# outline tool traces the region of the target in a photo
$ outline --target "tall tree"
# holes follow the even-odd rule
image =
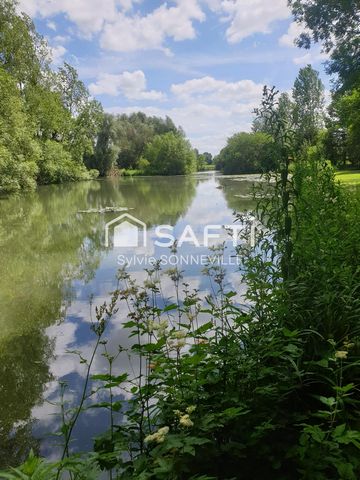
[[[310,64],[301,69],[295,81],[292,92],[294,101],[294,124],[297,134],[299,147],[304,142],[312,144],[316,141],[317,134],[324,124],[324,106],[325,102],[324,93],[324,86],[319,76],[318,72],[313,69]]]
[[[79,78],[78,73],[75,68],[64,61],[64,65],[51,77],[56,91],[60,95],[63,104],[70,114],[72,118],[71,126],[69,134],[69,148],[73,158],[76,162],[81,164],[85,156],[89,156],[93,154],[96,138],[101,125],[103,112],[101,104],[97,101],[91,98],[88,90],[84,84]]]
[[[20,88],[24,89],[28,83],[34,84],[40,81],[43,71],[48,69],[50,58],[49,50],[42,36],[37,33],[34,25],[31,19],[23,13],[19,15],[16,10],[16,3],[11,0],[0,0],[0,65],[15,78]]]
[[[196,169],[196,156],[189,142],[182,136],[173,132],[169,132],[164,134],[155,136],[151,143],[148,144],[145,150],[144,154],[146,165],[146,170],[148,174],[163,175],[182,175],[194,172]]]
[[[141,157],[143,154],[148,143],[152,141],[155,136],[171,132],[175,134],[184,136],[182,130],[176,127],[172,120],[168,116],[164,119],[155,116],[149,117],[142,112],[137,112],[129,115],[124,114],[117,117],[114,124],[114,144],[119,148],[119,153],[117,162],[119,167],[124,168],[137,168]]]
[[[24,100],[21,94],[14,78],[0,67],[0,194],[32,188],[35,186],[35,180],[38,169],[37,164],[40,154],[40,148],[33,139],[34,133],[34,127],[26,113],[25,109]]]
[[[279,99],[275,108],[279,116],[286,125],[292,126],[294,118],[294,104],[290,98],[289,94],[286,92],[280,93]],[[252,124],[252,133],[264,133],[272,135],[272,132],[268,122],[267,123],[263,117],[256,116]]]
[[[310,48],[312,42],[318,42],[322,43],[324,50],[330,54],[330,60],[328,64],[328,69],[329,73],[336,73],[338,77],[337,87],[344,90],[359,85],[360,80],[359,76],[360,70],[360,4],[358,0],[288,0],[289,5],[296,20],[298,22],[305,26],[307,30],[298,37],[297,44],[301,47]]]
[[[54,80],[55,80],[56,88],[60,94],[64,105],[70,112],[74,116],[80,113],[85,107],[89,99],[89,93],[83,82],[79,79],[77,70],[65,61],[63,66],[59,68]]]
[[[94,155],[90,157],[87,163],[89,167],[97,169],[101,176],[106,176],[115,165],[118,152],[118,148],[114,144],[114,126],[115,120],[113,116],[109,114],[104,114],[100,130],[98,134]]]

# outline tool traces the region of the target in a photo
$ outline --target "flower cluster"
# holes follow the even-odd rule
[[[185,346],[186,344],[186,340],[187,332],[184,330],[177,330],[171,333],[171,337],[168,341],[168,343],[169,349],[174,350],[179,350]]]
[[[343,360],[347,359],[348,354],[350,349],[354,347],[354,343],[348,340],[345,340],[343,343],[342,349],[335,352],[335,359],[339,359]]]
[[[335,352],[335,358],[338,359],[346,359],[348,354],[348,352],[344,350],[340,350]]]
[[[160,320],[160,322],[157,322],[153,320],[149,320],[148,325],[148,327],[149,333],[153,333],[155,332],[160,336],[164,336],[168,327],[168,322],[165,318],[164,320]]]
[[[191,428],[194,424],[190,417],[190,414],[194,412],[196,408],[197,407],[192,405],[186,408],[186,413],[184,413],[179,410],[175,410],[174,413],[179,419],[179,423],[181,427]]]
[[[147,443],[151,442],[160,443],[164,442],[166,436],[169,432],[169,427],[166,426],[161,428],[156,432],[147,436],[144,441]]]

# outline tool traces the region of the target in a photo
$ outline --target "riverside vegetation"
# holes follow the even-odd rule
[[[272,173],[264,175],[268,182],[256,188],[257,207],[254,213],[266,228],[260,233],[255,248],[240,240],[237,254],[241,261],[246,290],[243,306],[234,301],[236,293],[228,289],[225,273],[219,261],[223,246],[215,247],[203,272],[208,278],[211,293],[204,298],[183,281],[181,269],[175,268],[162,272],[158,263],[148,269],[145,284],[137,284],[125,269],[118,272],[117,285],[107,302],[92,309],[93,351],[87,359],[81,352],[74,352],[85,369],[85,379],[79,404],[69,404],[66,395],[67,386],[62,384],[62,399],[58,406],[62,424],[58,436],[62,443],[62,452],[57,460],[45,461],[32,452],[24,464],[0,474],[0,478],[45,480],[107,478],[111,479],[216,480],[253,479],[356,480],[360,475],[359,383],[360,379],[360,255],[359,190],[346,189],[336,181],[332,163],[356,166],[358,161],[358,111],[354,107],[358,99],[359,79],[358,56],[358,8],[354,2],[308,1],[290,0],[296,19],[305,23],[310,33],[303,34],[299,41],[305,46],[322,39],[331,56],[328,68],[339,75],[332,105],[340,114],[329,120],[329,128],[323,133],[316,102],[305,102],[303,111],[284,110],[281,106],[289,100],[266,87],[254,127],[271,146]],[[104,409],[109,416],[102,435],[95,439],[93,451],[74,453],[71,448],[75,428],[81,414],[88,409]],[[120,309],[127,309],[128,317],[123,326],[133,341],[130,347],[119,345],[116,351],[109,351],[106,335],[107,325]],[[315,72],[306,67],[299,76],[299,92],[305,92],[301,85],[314,85],[307,92],[313,100],[322,89]],[[124,351],[131,357],[133,375],[116,367],[116,358]],[[160,280],[164,274],[172,280],[175,302],[164,298]],[[92,371],[96,354],[102,354],[109,364],[107,373]],[[166,151],[171,151],[172,132],[166,132]],[[155,136],[153,150],[162,151]],[[351,115],[342,114],[348,107]]]
[[[125,115],[111,115],[104,112],[101,104],[92,98],[74,67],[65,63],[55,71],[51,61],[51,50],[28,16],[18,13],[16,0],[0,0],[0,195],[33,189],[38,185],[90,179],[97,177],[118,174],[173,175],[190,173],[211,168],[215,165],[209,152],[200,153],[191,147],[181,127],[176,127],[170,118],[150,117],[141,112]],[[358,7],[352,2],[346,2],[336,9],[331,2],[310,1],[288,1],[296,20],[305,24],[308,29],[298,40],[298,44],[307,48],[312,42],[323,41],[325,50],[331,55],[327,67],[328,72],[338,75],[330,106],[325,112],[324,105],[324,87],[317,73],[309,65],[301,69],[293,87],[293,100],[284,92],[279,99],[279,110],[296,125],[298,147],[304,140],[311,144],[321,142],[325,157],[339,168],[359,168],[360,138],[358,58]],[[226,173],[245,173],[269,171],[273,169],[271,136],[261,120],[255,120],[252,133],[241,132],[231,137],[216,159],[217,168]]]
[[[118,272],[118,285],[108,302],[96,307],[93,321],[94,349],[90,359],[78,354],[87,372],[79,405],[68,405],[65,400],[59,405],[62,418],[63,453],[57,462],[49,463],[31,454],[26,463],[17,469],[0,474],[0,478],[75,479],[99,478],[102,470],[110,479],[235,479],[239,478],[310,479],[357,479],[360,472],[360,440],[358,402],[360,335],[360,269],[355,260],[360,254],[360,225],[356,220],[360,205],[359,195],[344,189],[335,182],[332,168],[323,160],[317,147],[297,150],[294,132],[277,112],[275,91],[266,89],[258,115],[271,131],[277,150],[277,175],[269,175],[273,196],[262,195],[263,185],[255,194],[261,197],[256,213],[267,229],[260,235],[256,249],[240,243],[238,253],[243,263],[247,288],[245,308],[233,302],[234,292],[227,290],[224,270],[214,259],[222,255],[222,246],[215,248],[205,272],[214,292],[203,299],[182,282],[182,273],[177,267],[162,273],[159,264],[148,270],[145,285],[138,285],[124,269]],[[88,408],[107,409],[109,421],[108,431],[95,440],[93,453],[71,453],[71,438],[80,413]],[[129,350],[134,367],[134,376],[114,368],[115,359],[125,347],[120,345],[116,353],[107,350],[106,325],[119,308],[128,308],[128,319],[123,326],[134,340]],[[171,276],[177,301],[170,303],[162,296],[161,275]],[[108,373],[92,372],[93,361],[99,349],[108,361]],[[96,403],[95,392],[104,391],[107,398]],[[119,389],[123,391],[126,399],[114,394]],[[290,160],[295,164],[289,176]],[[90,390],[90,380],[96,384]]]
[[[186,174],[202,169],[213,162],[209,153],[201,154],[192,148],[181,128],[176,127],[170,118],[148,117],[142,113],[116,116],[105,114],[100,103],[92,98],[74,67],[66,63],[55,71],[51,62],[51,50],[42,36],[38,34],[32,21],[27,15],[18,13],[16,0],[0,0],[0,195],[33,189],[38,185],[90,179],[111,174],[123,169],[137,169],[138,173],[165,174]],[[177,152],[177,158],[173,161],[174,148]],[[154,162],[154,153],[159,154]]]

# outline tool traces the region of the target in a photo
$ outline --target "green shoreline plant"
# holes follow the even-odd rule
[[[356,480],[360,474],[359,388],[360,346],[360,226],[357,220],[360,204],[359,196],[340,187],[334,180],[334,172],[322,158],[318,147],[297,149],[291,127],[276,114],[277,91],[266,89],[258,115],[269,124],[276,147],[277,173],[268,176],[269,184],[255,194],[260,197],[256,214],[267,229],[259,234],[256,249],[242,242],[237,252],[243,262],[246,306],[240,306],[235,292],[229,290],[220,260],[224,246],[215,248],[203,273],[209,278],[210,293],[204,298],[183,281],[183,273],[177,267],[162,273],[159,263],[147,270],[147,280],[139,286],[124,269],[118,272],[118,284],[109,303],[96,309],[96,318],[92,327],[96,337],[94,352],[102,346],[109,372],[96,374],[91,371],[92,359],[79,358],[87,370],[81,403],[73,408],[62,403],[64,449],[61,459],[52,464],[31,455],[25,464],[10,472],[0,474],[0,478],[77,479],[99,478],[105,471],[109,479],[209,480],[262,479]],[[74,454],[70,448],[73,428],[79,415],[88,408],[105,408],[109,414],[109,429],[95,441],[93,452]],[[123,325],[135,343],[127,350],[122,346],[114,353],[107,350],[106,325],[119,308],[127,308],[129,318]],[[114,360],[124,351],[132,358],[134,375],[118,369]],[[161,276],[169,276],[174,286],[174,301],[164,299]],[[107,400],[97,404],[91,397],[100,390],[107,393]],[[125,393],[126,400],[113,395],[119,388]],[[274,195],[267,196],[269,185]]]

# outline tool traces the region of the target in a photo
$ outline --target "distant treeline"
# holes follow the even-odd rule
[[[185,174],[205,169],[207,165],[212,163],[212,155],[208,153],[200,154],[197,150],[192,148],[181,127],[176,127],[174,123],[169,117],[163,118],[148,116],[141,112],[128,115],[116,115],[104,114],[93,155],[86,156],[86,165],[99,171],[100,175],[104,176],[114,171],[120,170],[151,175],[170,175]]]
[[[279,119],[279,128],[291,130],[296,137],[295,146],[296,151],[315,145],[321,156],[337,167],[360,168],[360,86],[359,81],[355,75],[345,77],[343,83],[338,82],[337,87],[332,93],[332,99],[329,106],[325,109],[325,89],[317,71],[309,65],[301,68],[292,88],[291,96],[285,92],[280,95],[276,105],[276,114]],[[268,172],[274,169],[277,154],[273,147],[273,133],[269,129],[267,119],[257,117],[253,123],[251,133],[238,133],[229,138],[227,144],[214,160],[217,168],[227,174]],[[339,65],[341,59],[336,59]]]

